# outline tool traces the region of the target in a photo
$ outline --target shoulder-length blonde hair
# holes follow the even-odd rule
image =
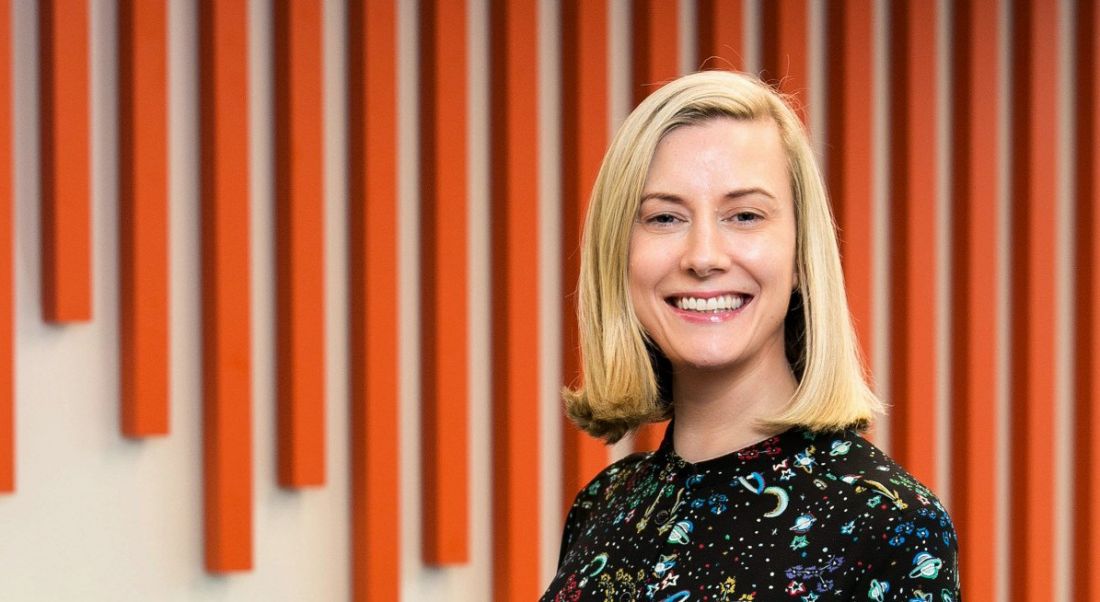
[[[628,292],[628,257],[630,236],[648,169],[660,140],[673,129],[717,118],[744,120],[771,119],[778,127],[787,155],[795,209],[797,286],[785,322],[787,356],[799,384],[785,410],[766,422],[773,427],[802,426],[816,431],[866,426],[882,405],[867,385],[848,309],[834,224],[822,178],[801,122],[781,96],[753,76],[721,71],[706,71],[688,75],[668,83],[644,100],[623,123],[605,156],[593,190],[583,235],[577,302],[584,383],[564,390],[566,413],[582,430],[613,443],[641,424],[669,417],[673,410],[668,362],[649,340],[635,314]]]

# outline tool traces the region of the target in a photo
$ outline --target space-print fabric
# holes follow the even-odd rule
[[[947,512],[933,494],[881,451],[854,432],[818,433],[795,429],[725,456],[694,464],[682,460],[671,448],[671,426],[657,452],[632,455],[608,467],[579,493],[566,521],[558,572],[542,601],[626,600],[683,601],[769,601],[884,600],[949,602],[959,600],[956,534]]]

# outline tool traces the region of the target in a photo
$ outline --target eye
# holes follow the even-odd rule
[[[681,217],[672,213],[657,213],[642,217],[641,221],[645,226],[656,229],[664,229],[674,227],[684,222]]]
[[[763,220],[763,216],[756,212],[744,210],[736,212],[730,217],[730,220],[738,224],[753,224],[762,220]]]
[[[674,215],[666,213],[659,214],[649,217],[647,221],[650,223],[659,224],[673,224],[680,221],[678,217]]]

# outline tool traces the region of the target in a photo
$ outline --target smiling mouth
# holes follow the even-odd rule
[[[703,298],[687,296],[677,297],[671,297],[666,300],[669,304],[681,310],[706,314],[711,313],[720,313],[726,311],[733,311],[739,309],[752,298],[748,295],[727,294],[713,297]]]

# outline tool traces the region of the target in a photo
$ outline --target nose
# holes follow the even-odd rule
[[[729,268],[730,259],[724,248],[722,237],[718,224],[711,220],[696,220],[692,225],[687,237],[686,246],[681,261],[681,268],[686,271],[690,271],[698,277],[704,277],[725,271]]]

